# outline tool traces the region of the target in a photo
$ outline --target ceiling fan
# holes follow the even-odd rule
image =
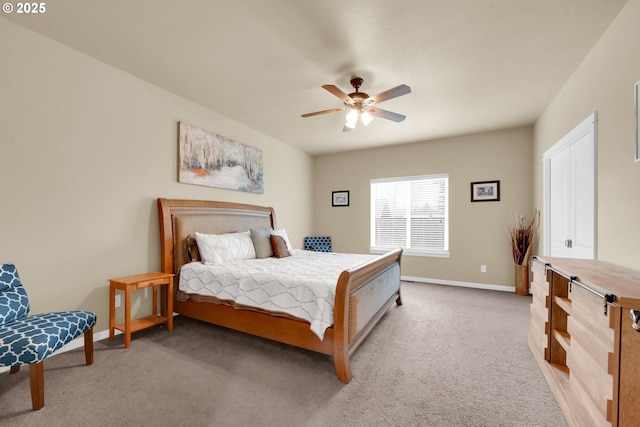
[[[350,84],[354,87],[355,92],[347,94],[334,85],[323,85],[322,87],[343,101],[344,107],[325,110],[304,114],[301,117],[307,117],[348,110],[343,131],[350,131],[355,129],[358,119],[366,126],[373,120],[373,116],[379,117],[397,122],[403,121],[407,116],[375,107],[375,105],[387,100],[411,93],[410,87],[404,84],[380,93],[374,96],[370,96],[363,92],[358,92],[364,80],[359,77],[355,77],[350,80]]]

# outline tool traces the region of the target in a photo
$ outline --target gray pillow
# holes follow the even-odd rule
[[[251,229],[250,232],[251,238],[253,242],[256,255],[257,259],[272,257],[274,254],[270,239],[270,236],[274,229],[270,228],[262,228],[260,229]]]

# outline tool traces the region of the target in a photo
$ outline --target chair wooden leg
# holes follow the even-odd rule
[[[20,365],[14,365],[10,367],[10,369],[9,373],[12,374],[18,373],[20,370]]]
[[[84,347],[85,353],[86,365],[90,365],[93,364],[94,360],[93,327],[91,329],[84,333]]]
[[[32,402],[32,406],[33,410],[37,410],[41,409],[44,405],[44,365],[42,361],[38,363],[29,365],[30,371],[30,383]]]

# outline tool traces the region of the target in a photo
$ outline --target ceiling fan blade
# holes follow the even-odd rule
[[[385,110],[378,108],[368,108],[366,111],[375,116],[391,120],[395,122],[400,122],[402,121],[407,117],[404,115]]]
[[[394,88],[388,90],[380,93],[371,97],[367,101],[370,103],[378,103],[404,95],[412,92],[409,86],[403,84]]]
[[[342,111],[346,110],[343,106],[342,108],[336,108],[325,110],[310,113],[302,114],[301,117],[310,117],[325,114]]]
[[[344,132],[348,132],[353,130],[356,128],[351,128],[351,127],[344,125],[346,126],[344,126],[342,131]]]
[[[353,101],[351,97],[345,93],[335,85],[323,85],[322,87],[343,101],[343,102],[351,104]]]

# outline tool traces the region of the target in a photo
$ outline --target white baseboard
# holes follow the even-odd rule
[[[424,278],[408,276],[401,276],[401,280],[406,281],[424,283],[429,283],[441,285],[454,286],[472,288],[492,290],[508,292],[515,292],[515,287],[511,287],[488,284],[475,283],[471,282],[450,281],[448,280]],[[49,357],[62,353],[84,347],[84,337],[80,336],[58,350]],[[93,340],[94,342],[109,338],[109,329],[96,332],[94,332]],[[8,372],[10,368],[8,367],[0,367],[0,373]],[[114,335],[119,335],[123,333],[122,331],[116,330]],[[174,317],[178,314],[174,313]]]
[[[507,292],[515,292],[515,287],[503,286],[498,285],[467,282],[454,281],[438,279],[424,278],[408,276],[401,276],[401,280],[414,282],[425,283],[429,283],[441,285],[464,287],[471,288],[491,290]]]

